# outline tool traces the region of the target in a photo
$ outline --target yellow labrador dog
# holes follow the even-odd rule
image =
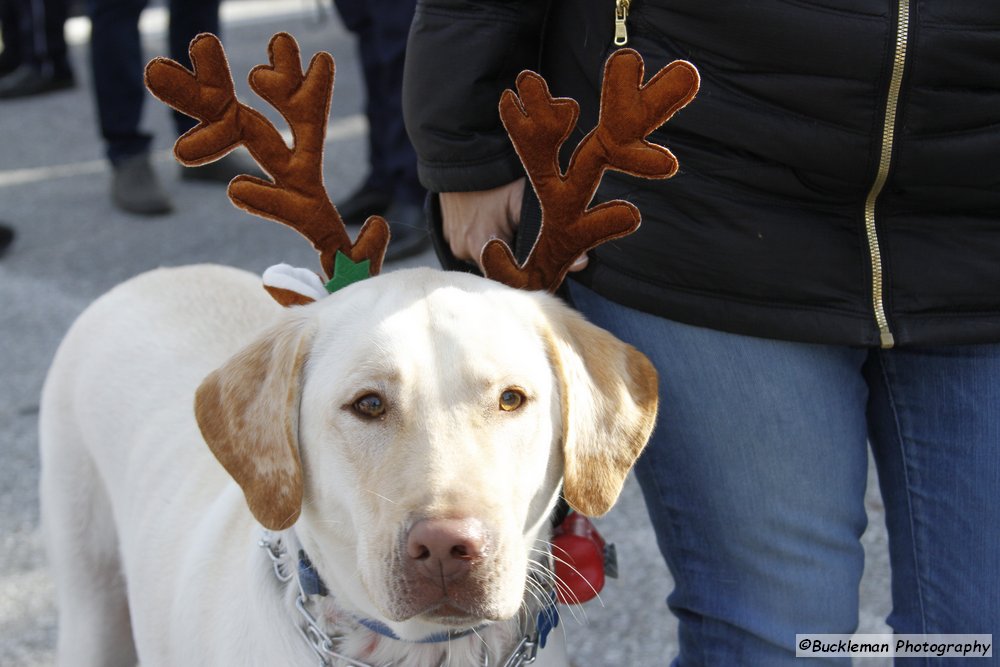
[[[424,269],[400,271],[362,281],[308,306],[282,309],[263,292],[257,276],[220,266],[157,270],[128,281],[94,303],[75,323],[59,350],[45,385],[41,417],[43,520],[60,606],[59,664],[68,667],[223,667],[340,665],[453,666],[566,664],[561,627],[555,631],[547,550],[548,518],[560,490],[575,508],[594,516],[609,510],[652,428],[657,404],[655,372],[645,357],[543,293],[520,291],[475,276]]]

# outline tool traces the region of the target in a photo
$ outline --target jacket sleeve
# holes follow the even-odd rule
[[[523,175],[523,170],[499,118],[498,105],[502,91],[513,86],[516,77],[523,69],[537,69],[543,26],[549,3],[538,0],[427,0],[418,3],[408,42],[403,89],[403,107],[407,130],[418,155],[418,172],[421,183],[432,192],[464,191],[488,189],[507,183]]]

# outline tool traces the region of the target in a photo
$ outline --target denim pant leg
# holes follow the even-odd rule
[[[976,345],[876,352],[867,368],[871,390],[870,422],[872,446],[879,473],[889,532],[894,608],[888,620],[896,633],[989,633],[1000,637],[1000,345]],[[937,659],[908,659],[900,663],[920,665],[941,664]],[[945,664],[983,665],[987,661],[950,659]]]
[[[795,664],[795,633],[851,633],[857,628],[858,588],[863,569],[863,551],[859,541],[867,522],[864,504],[867,464],[865,409],[869,394],[861,372],[866,356],[865,350],[774,341],[736,335],[676,323],[616,305],[573,282],[570,293],[579,308],[596,324],[608,329],[649,356],[660,372],[660,411],[656,431],[635,469],[660,546],[676,584],[667,602],[679,620],[680,653],[674,666],[773,667]],[[846,660],[811,659],[809,664],[849,664]]]
[[[138,24],[139,16],[148,0],[87,0],[87,8],[92,26],[90,49],[95,96],[101,133],[104,140],[107,157],[114,163],[128,157],[148,150],[152,136],[139,130],[143,105],[147,93],[143,81],[143,54]]]

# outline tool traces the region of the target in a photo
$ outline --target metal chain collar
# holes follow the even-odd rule
[[[282,583],[287,583],[294,579],[298,588],[298,594],[295,601],[295,607],[302,619],[294,626],[316,656],[318,667],[334,667],[339,664],[345,667],[393,667],[393,663],[374,665],[356,660],[337,652],[336,647],[345,637],[341,634],[328,634],[307,607],[309,600],[296,574],[296,570],[286,571],[286,558],[287,552],[280,538],[272,540],[269,533],[265,533],[258,543],[270,560],[275,577]],[[540,643],[537,623],[533,622],[530,631],[523,635],[502,667],[521,667],[532,664],[536,661]],[[490,667],[489,655],[484,651],[480,667]],[[446,658],[438,667],[445,667],[447,662]]]
[[[257,543],[264,550],[271,562],[274,574],[281,583],[287,583],[294,578],[299,591],[295,601],[295,607],[302,619],[295,625],[296,629],[306,642],[317,658],[319,667],[333,667],[332,659],[336,659],[348,667],[379,667],[354,660],[335,651],[336,643],[343,639],[342,635],[330,635],[321,627],[315,617],[307,608],[308,598],[294,570],[287,573],[285,558],[287,552],[280,538],[273,542],[267,533]],[[391,667],[390,663],[381,667]]]

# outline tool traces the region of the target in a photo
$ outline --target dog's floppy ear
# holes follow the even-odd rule
[[[289,317],[252,343],[207,377],[197,390],[195,404],[196,417],[203,436],[213,453],[242,489],[251,512],[264,527],[273,530],[285,529],[294,524],[300,514],[303,492],[303,478],[298,448],[298,415],[302,371],[312,336],[303,317]]]
[[[560,309],[559,313],[550,318],[549,352],[560,387],[564,468],[564,497],[573,508],[587,516],[600,516],[607,512],[617,500],[628,473],[644,447],[653,429],[658,405],[657,373],[651,362],[641,353],[569,309]]]

